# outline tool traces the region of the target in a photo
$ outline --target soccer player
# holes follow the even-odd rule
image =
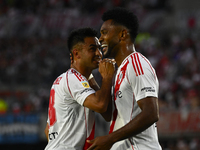
[[[94,139],[94,129],[95,125],[94,120],[94,111],[97,112],[102,113],[102,116],[107,120],[111,119],[103,115],[111,101],[111,94],[110,94],[112,83],[112,79],[114,72],[114,65],[112,60],[108,59],[102,60],[102,55],[100,49],[100,44],[97,37],[97,32],[91,28],[80,28],[80,29],[72,31],[68,39],[68,48],[72,56],[73,62],[70,69],[64,73],[59,76],[54,82],[51,88],[50,94],[47,126],[50,129],[45,129],[45,132],[48,139],[48,143],[45,150],[80,150],[87,149],[87,144],[86,139]],[[102,77],[102,85],[100,89],[96,92],[89,84],[88,79],[93,69],[98,68],[98,66]]]
[[[102,45],[104,55],[108,57],[114,58],[118,66],[113,87],[113,100],[114,104],[109,134],[105,136],[100,136],[88,142],[93,145],[87,150],[109,150],[111,147],[111,150],[162,150],[158,140],[156,123],[159,119],[158,94],[159,83],[154,69],[148,59],[140,53],[135,51],[134,42],[137,35],[139,26],[137,17],[131,12],[123,8],[115,8],[104,13],[102,17],[103,23],[100,30],[101,35],[99,40]]]

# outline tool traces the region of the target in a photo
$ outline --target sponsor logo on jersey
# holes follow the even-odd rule
[[[141,89],[141,91],[150,92],[155,92],[155,91],[154,87],[145,87]]]
[[[117,91],[116,94],[116,98],[122,98],[122,91]]]
[[[87,92],[93,90],[91,88],[89,89],[85,89],[79,94],[83,94],[84,92],[87,93]]]
[[[116,98],[117,94],[119,97],[118,93],[122,82],[124,80],[127,67],[127,66],[129,63],[129,61],[126,61],[126,62],[122,68],[121,69],[118,75],[117,76],[116,84],[114,90],[114,100],[116,100],[117,96]]]
[[[58,134],[57,132],[53,132],[49,134],[49,140],[52,140],[56,138]]]
[[[82,84],[85,88],[89,88],[90,87],[88,83],[89,82],[83,81],[81,82]]]

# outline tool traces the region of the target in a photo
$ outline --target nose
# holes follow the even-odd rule
[[[99,42],[102,43],[103,39],[102,34],[99,39]]]

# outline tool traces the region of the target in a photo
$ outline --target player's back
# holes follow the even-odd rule
[[[54,82],[52,86],[50,94],[49,107],[48,121],[49,127],[49,140],[48,144],[44,150],[58,150],[65,149],[82,150],[85,143],[85,141],[88,136],[88,130],[91,130],[94,123],[94,113],[89,109],[82,106],[84,99],[87,95],[83,96],[80,95],[82,94],[84,95],[84,89],[86,89],[82,84],[77,78],[76,73],[85,80],[83,76],[74,70],[70,69],[65,73],[64,73],[57,78]]]

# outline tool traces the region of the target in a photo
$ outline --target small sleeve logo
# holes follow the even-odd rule
[[[88,82],[83,81],[82,84],[85,88],[89,88],[90,87],[88,83]]]

